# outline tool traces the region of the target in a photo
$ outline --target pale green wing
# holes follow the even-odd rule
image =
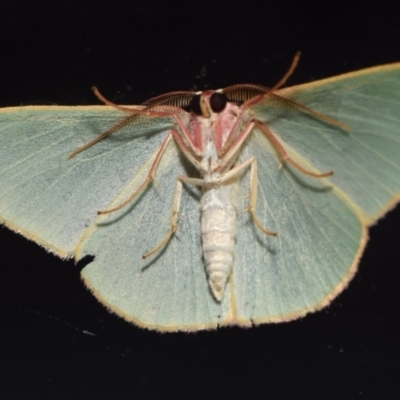
[[[346,193],[362,210],[364,222],[371,224],[397,202],[400,197],[400,63],[372,68],[286,89],[281,92],[285,96],[348,125],[351,131],[346,132],[296,108],[290,109],[281,106],[273,99],[254,108],[256,118],[266,123],[277,136],[286,149],[293,150],[310,162],[320,172],[335,171],[331,182]]]
[[[63,257],[72,256],[83,233],[97,219],[97,211],[107,208],[116,196],[155,151],[166,136],[154,133],[170,128],[172,122],[167,119],[151,119],[149,124],[136,125],[132,130],[121,132],[100,142],[71,160],[67,160],[68,154],[110,128],[116,122],[121,120],[125,114],[105,106],[94,107],[19,107],[0,110],[0,221],[12,229],[43,245],[47,249]]]

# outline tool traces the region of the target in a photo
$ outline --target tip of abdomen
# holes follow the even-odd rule
[[[209,279],[208,279],[211,290],[215,299],[219,302],[221,302],[223,298],[225,290],[225,288],[228,276],[225,272],[219,271],[214,271],[209,275]]]

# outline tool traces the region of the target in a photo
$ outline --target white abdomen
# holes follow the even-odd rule
[[[217,187],[205,188],[201,200],[201,206],[202,218],[201,222],[203,255],[210,288],[216,300],[220,302],[222,300],[226,283],[231,273],[234,260],[234,255],[236,235],[236,224],[237,214],[236,203],[237,183],[233,183]]]

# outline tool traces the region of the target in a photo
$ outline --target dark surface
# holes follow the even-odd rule
[[[360,270],[348,288],[329,308],[298,321],[277,325],[266,325],[246,330],[235,328],[192,334],[161,334],[140,329],[107,312],[82,285],[78,274],[83,265],[61,261],[38,246],[0,227],[0,399],[50,398],[55,399],[164,398],[168,395],[180,398],[244,396],[273,399],[400,399],[400,322],[400,268],[399,234],[400,212],[399,206],[371,229],[371,239],[360,265]],[[303,51],[303,58],[289,85],[305,82],[380,64],[400,61],[400,31],[398,2],[349,1],[341,7],[334,1],[231,1],[222,5],[193,2],[171,8],[168,2],[92,2],[84,6],[45,4],[38,2],[2,10],[0,30],[0,107],[30,104],[99,104],[89,88],[96,84],[108,98],[119,103],[131,104],[168,91],[222,87],[234,83],[274,84],[286,69],[297,49]]]

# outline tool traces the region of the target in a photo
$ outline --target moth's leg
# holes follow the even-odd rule
[[[250,177],[250,204],[247,209],[251,214],[253,218],[255,225],[263,232],[268,235],[273,236],[277,236],[277,233],[272,231],[267,230],[261,223],[256,213],[257,205],[258,184],[257,163],[255,157],[251,164]]]
[[[220,184],[227,182],[229,180],[242,174],[242,173],[255,159],[255,157],[252,157],[247,160],[231,169],[218,179],[217,183]],[[204,186],[204,180],[199,178],[195,178],[182,175],[179,175],[178,179],[182,181],[183,182],[197,186]]]
[[[258,178],[257,171],[257,162],[255,157],[251,157],[245,161],[241,164],[236,166],[230,170],[221,178],[220,183],[224,183],[234,177],[237,177],[242,174],[245,169],[250,165],[251,166],[250,175],[250,204],[245,211],[249,211],[253,218],[255,225],[263,232],[268,235],[275,236],[278,234],[269,230],[264,227],[261,223],[256,213],[257,205]]]
[[[159,244],[152,250],[142,256],[143,260],[163,249],[167,244],[177,228],[177,222],[181,199],[183,186],[181,181],[178,179],[174,195],[173,202],[171,218],[170,223],[170,228],[168,232]]]
[[[241,175],[244,170],[250,165],[251,166],[250,175],[250,204],[245,211],[250,211],[254,221],[255,225],[263,232],[268,235],[275,236],[278,234],[265,228],[261,223],[256,213],[257,205],[258,176],[257,175],[257,163],[255,157],[252,157],[232,169],[227,173],[223,177],[220,182],[223,183],[232,178]]]
[[[172,132],[166,138],[159,149],[153,162],[151,166],[148,174],[145,180],[133,194],[125,201],[116,207],[106,210],[98,211],[98,214],[107,214],[115,212],[119,210],[125,206],[133,201],[139,194],[143,192],[148,185],[154,180],[154,176],[157,169],[158,165],[165,150],[172,138]]]
[[[243,131],[233,140],[227,140],[222,149],[223,154],[226,150],[226,152],[221,159],[219,163],[222,169],[225,167],[240,149],[242,145],[252,130],[256,122],[252,121],[247,124],[247,125]]]
[[[240,164],[231,169],[227,172],[220,178],[219,183],[224,183],[233,178],[236,177],[240,176],[246,168],[254,162],[255,162],[255,157],[252,157]]]
[[[182,182],[184,182],[198,186],[203,186],[203,180],[201,179],[193,178],[182,175],[181,174],[178,178],[176,187],[174,195],[171,218],[170,223],[170,229],[160,243],[152,250],[142,256],[143,260],[163,249],[167,244],[177,228],[177,222],[181,199],[183,187]]]
[[[204,184],[204,183],[203,179],[190,177],[182,175],[179,175],[178,178],[180,181],[197,186],[203,186]]]
[[[199,156],[201,153],[198,148],[193,147],[191,143],[188,144],[185,140],[182,140],[186,137],[184,136],[182,137],[181,133],[173,129],[172,131],[171,131],[174,137],[174,138],[180,149],[185,155],[185,157],[197,168],[195,169],[200,169],[200,164],[198,160]],[[185,133],[188,135],[186,128],[183,128]]]
[[[259,121],[256,121],[258,126],[263,130],[267,137],[273,144],[279,153],[281,160],[281,168],[283,163],[283,162],[287,162],[293,165],[297,169],[304,174],[318,178],[326,177],[333,175],[333,171],[328,172],[319,174],[308,170],[304,168],[297,163],[289,156],[284,148],[275,135],[269,130],[267,126]]]

